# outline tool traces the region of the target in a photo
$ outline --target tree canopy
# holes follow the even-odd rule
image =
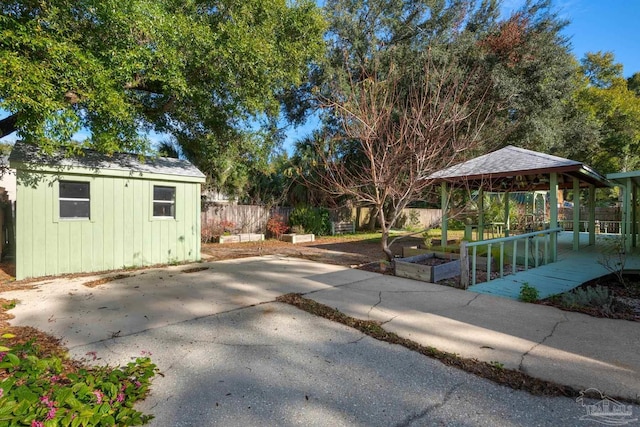
[[[576,107],[585,117],[588,124],[596,133],[590,144],[584,144],[578,159],[585,161],[604,173],[634,170],[640,168],[640,95],[637,88],[638,72],[629,79],[624,78],[622,65],[615,62],[615,56],[610,52],[586,53],[582,60],[580,69],[581,85],[575,96]]]
[[[9,114],[0,121],[0,138],[16,131],[23,140],[51,149],[67,144],[75,132],[86,128],[90,133],[89,145],[102,151],[144,151],[147,147],[141,132],[153,131],[171,134],[186,156],[208,171],[225,169],[209,163],[213,159],[229,162],[243,157],[262,155],[260,145],[268,140],[245,135],[246,121],[272,123],[278,115],[281,98],[285,91],[303,83],[310,62],[322,55],[324,22],[320,11],[311,0],[253,0],[237,1],[186,0],[8,0],[0,4],[0,108]]]

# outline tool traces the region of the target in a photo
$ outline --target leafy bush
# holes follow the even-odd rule
[[[331,228],[330,215],[328,210],[325,208],[315,208],[304,206],[294,208],[289,217],[289,223],[292,227],[297,226],[301,226],[305,231],[305,232],[314,234],[318,236],[329,235]]]
[[[525,282],[520,289],[519,299],[524,302],[532,303],[537,301],[539,298],[539,291],[534,287]]]
[[[274,237],[278,239],[282,236],[281,235],[287,232],[289,228],[286,224],[282,215],[276,214],[269,218],[266,225],[266,228],[270,236]]]
[[[598,285],[591,287],[575,289],[562,295],[561,300],[562,304],[568,307],[589,307],[599,309],[606,313],[613,313],[615,300],[607,287]]]
[[[457,219],[452,218],[448,219],[448,229],[451,230],[464,230],[466,225],[465,221],[458,219]]]
[[[0,346],[0,370],[4,370],[8,375],[0,384],[0,424],[10,426],[29,425],[37,427],[54,426],[125,426],[146,424],[152,417],[133,410],[133,404],[147,395],[151,379],[157,371],[156,366],[146,357],[137,359],[122,368],[100,367],[90,368],[64,369],[62,358],[55,356],[39,356],[38,348],[31,341],[11,348]],[[5,334],[2,338],[13,338],[12,334]]]

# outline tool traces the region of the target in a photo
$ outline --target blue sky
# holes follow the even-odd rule
[[[571,22],[564,32],[570,39],[573,52],[579,60],[586,52],[607,51],[613,52],[617,61],[623,64],[625,77],[629,77],[636,72],[640,72],[640,1],[636,0],[554,0],[553,4],[560,17]],[[512,11],[525,2],[521,0],[505,0],[504,5],[505,12]]]

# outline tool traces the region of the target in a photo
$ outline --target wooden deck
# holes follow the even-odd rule
[[[562,232],[558,238],[558,261],[511,275],[469,287],[470,291],[494,295],[518,300],[521,286],[526,283],[538,289],[540,298],[544,298],[570,290],[585,282],[610,273],[601,263],[605,254],[610,249],[614,239],[619,238],[619,235],[597,235],[596,246],[588,246],[588,233],[581,233],[580,251],[572,251],[572,242],[573,234],[569,232]],[[640,254],[636,251],[626,256],[625,269],[640,269]],[[615,262],[612,257],[611,262]]]

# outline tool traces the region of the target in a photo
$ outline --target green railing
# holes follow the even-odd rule
[[[499,278],[505,277],[505,258],[511,257],[511,273],[516,274],[519,265],[527,270],[532,267],[530,263],[535,267],[557,261],[557,234],[562,231],[562,228],[549,229],[501,238],[471,242],[463,241],[460,248],[461,274],[461,286],[466,289],[470,285],[477,284],[478,258],[478,247],[486,247],[486,272],[487,282],[491,280],[491,275],[493,271],[493,248],[499,247],[499,262],[495,270],[499,270]],[[519,257],[518,245],[523,245],[522,262],[518,265]],[[505,255],[505,247],[507,243],[512,243],[511,253]],[[468,254],[471,247],[471,256]]]

